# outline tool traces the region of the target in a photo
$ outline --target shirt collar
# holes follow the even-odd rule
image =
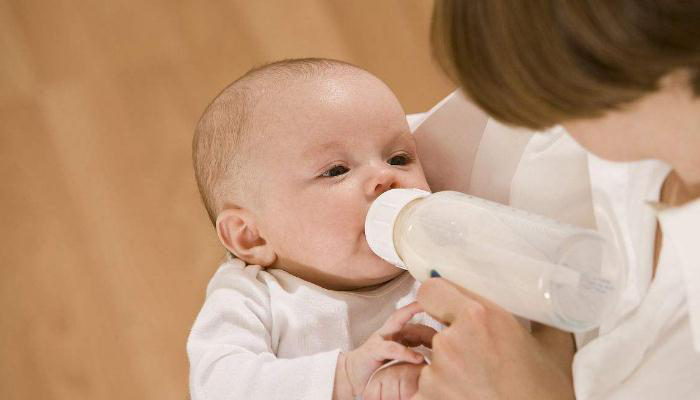
[[[683,275],[687,297],[690,325],[692,330],[695,350],[700,353],[700,198],[678,207],[661,207],[655,206],[663,234],[663,246],[676,253]]]

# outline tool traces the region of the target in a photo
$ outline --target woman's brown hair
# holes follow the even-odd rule
[[[660,78],[672,71],[688,70],[695,95],[700,95],[700,0],[436,0],[433,17],[431,38],[436,55],[447,72],[460,83],[469,97],[495,118],[509,124],[541,129],[572,119],[596,117],[610,110],[617,109],[657,89]]]

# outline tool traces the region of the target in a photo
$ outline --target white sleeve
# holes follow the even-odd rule
[[[456,90],[419,118],[410,116],[417,149],[427,181],[432,191],[455,190],[576,225],[591,228],[595,226],[587,152],[570,137],[560,125],[542,133],[503,125],[492,119],[469,100],[461,91]]]
[[[195,322],[188,339],[187,348],[190,361],[190,392],[193,400],[246,399],[331,399],[332,395],[338,350],[290,359],[280,359],[276,357],[271,337],[272,321],[269,296],[266,286],[253,277],[246,269],[224,267],[217,273],[209,287],[206,301]]]

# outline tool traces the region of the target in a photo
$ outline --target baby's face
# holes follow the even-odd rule
[[[377,257],[368,247],[364,233],[364,221],[371,203],[382,193],[392,188],[418,188],[429,190],[404,113],[393,93],[382,83],[370,75],[356,73],[338,77],[318,79],[296,84],[282,94],[258,104],[255,114],[258,121],[264,115],[264,120],[259,125],[261,134],[254,150],[258,158],[253,162],[262,200],[255,211],[260,234],[275,251],[277,259],[273,266],[330,289],[347,290],[379,284],[397,276],[401,270]]]

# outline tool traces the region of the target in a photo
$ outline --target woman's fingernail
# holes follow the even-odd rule
[[[436,270],[432,269],[430,272],[430,277],[432,278],[441,277],[441,276]]]

